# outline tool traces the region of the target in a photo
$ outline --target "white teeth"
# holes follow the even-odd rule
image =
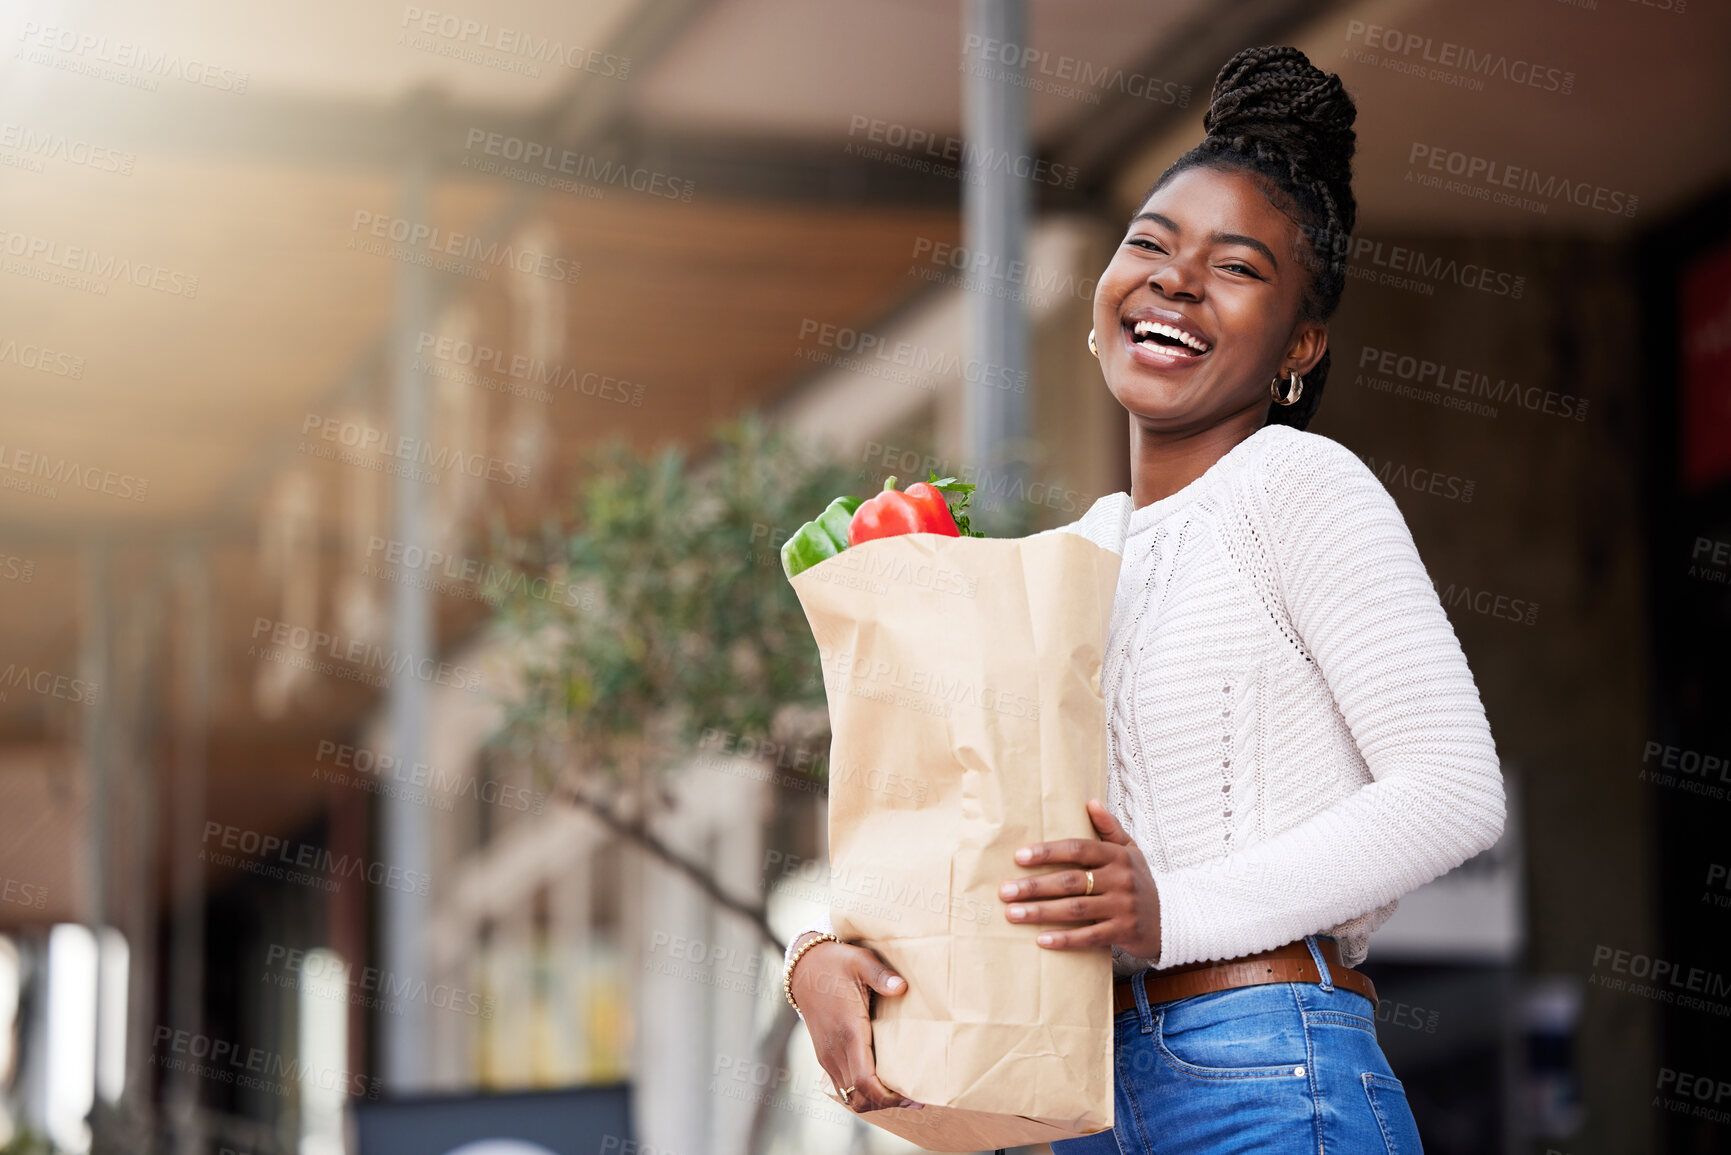
[[[1137,321],[1134,326],[1133,335],[1139,340],[1157,333],[1177,340],[1200,353],[1207,352],[1210,346],[1186,332],[1175,327],[1161,323],[1146,321]]]

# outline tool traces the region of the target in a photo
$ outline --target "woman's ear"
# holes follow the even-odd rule
[[[1327,350],[1327,328],[1322,322],[1302,321],[1298,326],[1282,364],[1289,365],[1302,376],[1308,374],[1322,358]]]

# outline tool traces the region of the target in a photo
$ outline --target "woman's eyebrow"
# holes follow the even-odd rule
[[[1222,244],[1241,244],[1256,250],[1266,258],[1277,271],[1279,267],[1278,261],[1273,252],[1261,241],[1245,235],[1218,231],[1210,234],[1208,238],[1211,243]],[[1141,213],[1132,219],[1131,223],[1142,220],[1152,221],[1176,233],[1182,231],[1175,222],[1162,214],[1150,211]]]

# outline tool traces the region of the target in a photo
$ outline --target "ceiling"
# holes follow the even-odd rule
[[[115,59],[124,43],[154,54],[177,54],[246,79],[243,92],[216,81],[211,95],[313,94],[361,102],[390,103],[417,87],[438,86],[459,102],[536,107],[556,97],[575,71],[567,61],[590,62],[572,50],[605,50],[636,0],[584,0],[580,3],[533,0],[357,4],[343,0],[302,0],[296,4],[232,3],[221,0],[178,0],[142,5],[121,0],[15,0],[5,6],[9,36],[30,25],[107,40],[106,48],[88,47],[79,55]],[[22,70],[25,79],[8,77],[10,97],[69,94],[47,70]],[[451,54],[459,49],[493,54],[494,64],[478,64]],[[104,104],[111,93],[87,93],[88,100]]]

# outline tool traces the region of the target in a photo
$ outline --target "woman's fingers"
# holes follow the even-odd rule
[[[1120,932],[1120,921],[1115,919],[1107,919],[1079,929],[1058,931],[1052,930],[1042,930],[1036,937],[1037,944],[1045,949],[1064,950],[1086,949],[1113,945]]]
[[[847,1097],[848,1106],[858,1112],[909,1105],[907,1098],[888,1088],[877,1075],[869,1036],[861,1034],[850,1040],[846,1064],[851,1073],[851,1083],[837,1087],[838,1093],[850,1085],[854,1087],[853,1093]]]
[[[1004,901],[1019,901],[1027,899],[1099,895],[1110,889],[1121,880],[1122,873],[1115,863],[1091,868],[1071,868],[1009,880],[1001,884],[999,894]],[[1091,869],[1094,884],[1089,887],[1087,879]]]
[[[887,1087],[876,1074],[870,1018],[866,1017],[861,1029],[851,1032],[845,1042],[846,1064],[850,1072],[851,1084],[839,1084],[838,1091],[850,1085],[855,1087],[854,1093],[847,1098],[849,1106],[859,1112],[890,1107],[919,1105]],[[861,994],[869,1000],[866,989],[888,997],[900,996],[908,989],[907,982],[873,952],[861,948],[854,961],[854,977],[863,989]]]
[[[907,988],[906,981],[886,964],[876,958],[875,953],[869,962],[863,964],[862,981],[878,994],[893,996],[903,993]]]
[[[839,1090],[852,1085],[850,1062],[853,1040],[860,1031],[870,1032],[869,995],[857,976],[863,966],[875,961],[875,955],[852,945],[824,943],[810,949],[794,969],[793,992],[803,1014],[820,1064]],[[863,953],[869,960],[859,959]]]
[[[1076,839],[1072,838],[1032,844],[1016,850],[1015,863],[1025,866],[1035,866],[1049,864],[1072,864],[1084,867],[1102,866],[1123,853],[1121,845],[1096,839]]]
[[[1127,832],[1099,799],[1090,799],[1087,804],[1089,814],[1095,828],[1104,840],[1121,845],[1129,845],[1132,841]]]
[[[811,950],[796,970],[796,994],[814,1041],[819,1061],[839,1092],[853,1088],[846,1105],[855,1111],[895,1106],[919,1106],[885,1086],[876,1074],[872,1048],[871,995],[896,997],[906,992],[909,984],[872,951],[860,946],[825,945]],[[802,974],[809,963],[817,963],[809,974]]]
[[[1096,797],[1086,802],[1090,820],[1100,837],[1094,840],[1070,839],[1038,843],[1017,850],[1014,860],[1023,866],[1050,865],[1065,867],[1004,882],[999,891],[1007,921],[1038,925],[1087,923],[1064,930],[1041,930],[1036,936],[1037,945],[1051,949],[1080,949],[1118,945],[1140,957],[1155,958],[1163,946],[1158,892],[1145,858],[1125,828]]]
[[[1111,918],[1122,912],[1122,902],[1112,897],[1096,895],[1089,897],[1074,896],[1033,902],[1016,902],[1006,906],[1006,918],[1012,922],[1033,924],[1087,922]]]

